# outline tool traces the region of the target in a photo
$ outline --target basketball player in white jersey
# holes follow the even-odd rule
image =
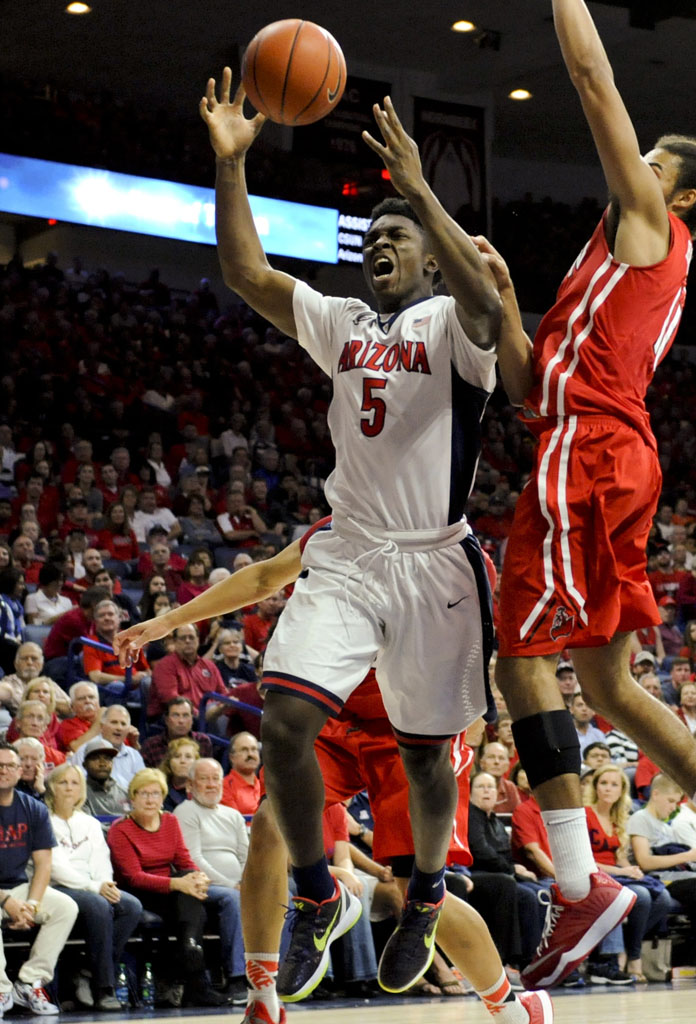
[[[325,298],[306,284],[270,268],[256,231],[247,196],[244,155],[263,125],[264,117],[244,118],[242,86],[230,101],[231,71],[224,69],[219,100],[212,79],[200,106],[217,157],[216,220],[219,257],[226,283],[255,310],[300,343],[333,380],[334,394],[328,418],[338,459],[325,491],[333,512],[332,526],[312,536],[303,553],[303,572],[266,653],[263,684],[267,691],[262,732],[267,793],[290,852],[298,893],[292,942],[278,979],[279,995],[293,1001],[311,992],[326,971],[330,942],[352,926],[360,912],[354,897],[330,876],[322,842],[323,783],[312,745],[328,715],[337,715],[376,657],[377,678],[410,784],[409,806],[416,858],[401,924],[388,943],[380,964],[379,981],[387,991],[402,991],[419,979],[432,960],[436,927],[444,896],[443,872],[457,797],[448,741],[488,709],[487,671],[492,631],[489,589],[480,549],[462,514],[478,463],[481,416],[494,385],[500,302],[494,278],[468,236],[446,213],[423,178],[417,147],[404,131],[389,100],[373,110],[384,144],[364,133],[365,142],[381,156],[403,200],[388,200],[378,208],[364,242],[364,269],[378,312],[358,300]],[[498,354],[515,401],[519,367],[526,364],[525,341]],[[433,295],[433,279],[439,270],[451,295]]]

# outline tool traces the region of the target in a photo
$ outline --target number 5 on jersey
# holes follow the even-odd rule
[[[373,392],[385,389],[387,383],[386,379],[381,378],[365,377],[363,381],[363,398],[361,411],[368,414],[362,417],[360,425],[362,433],[368,437],[375,437],[383,430],[386,413],[386,404],[383,398],[376,396]]]

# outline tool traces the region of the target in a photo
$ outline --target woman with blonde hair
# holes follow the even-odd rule
[[[128,793],[132,809],[129,815],[115,822],[109,830],[107,837],[117,878],[121,884],[137,895],[145,908],[161,917],[177,938],[174,962],[161,963],[158,970],[169,975],[170,987],[180,981],[184,982],[186,995],[193,1005],[223,1005],[224,998],[212,990],[205,977],[205,962],[201,942],[206,916],[204,904],[208,892],[209,880],[193,861],[183,839],[178,819],[162,809],[168,786],[164,775],[159,769],[145,768],[137,772],[130,782]]]
[[[178,805],[187,799],[187,784],[189,776],[189,771],[193,763],[200,758],[200,751],[199,744],[188,736],[184,736],[173,740],[169,742],[166,755],[159,767],[167,780],[168,790],[164,800],[163,810],[173,812]]]
[[[53,681],[48,676],[38,676],[28,682],[25,687],[22,696],[22,702],[30,700],[39,700],[46,706],[49,717],[48,725],[41,738],[51,746],[58,748],[57,735],[60,724],[60,720],[56,712],[56,698]],[[18,738],[19,734],[16,722],[12,722],[8,729],[6,738],[8,742],[13,742]]]
[[[76,995],[83,1004],[105,1011],[119,1010],[120,1006],[114,994],[116,964],[120,961],[127,941],[139,923],[142,911],[141,902],[129,893],[122,892],[114,882],[110,855],[98,820],[82,811],[86,795],[86,786],[83,772],[76,766],[64,764],[54,769],[47,781],[45,798],[57,844],[52,851],[51,884],[74,900],[80,908],[76,926],[84,931],[90,972],[78,978]]]
[[[627,984],[634,980],[645,982],[641,959],[641,944],[644,936],[658,925],[670,912],[672,901],[664,885],[657,879],[644,875],[640,868],[629,863],[626,851],[628,839],[626,825],[632,809],[629,779],[617,765],[605,764],[594,772],[588,792],[588,802],[585,810],[592,849],[598,868],[615,877],[635,894],[636,900],[623,925],[623,951],[617,928],[602,942],[601,953],[605,955],[598,960],[595,953],[589,960],[588,971],[591,981],[601,984]],[[625,973],[618,964],[626,968]]]

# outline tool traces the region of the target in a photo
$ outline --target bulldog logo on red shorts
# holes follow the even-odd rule
[[[573,632],[575,624],[575,615],[568,611],[565,606],[559,606],[556,610],[550,629],[550,636],[553,641],[569,638]]]

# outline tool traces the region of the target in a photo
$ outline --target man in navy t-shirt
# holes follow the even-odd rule
[[[13,986],[6,973],[6,961],[0,931],[0,1017],[15,1005],[28,1008],[35,1015],[51,1015],[59,1013],[59,1008],[49,1000],[44,987],[53,978],[56,962],[73,927],[79,908],[70,897],[56,891],[50,887],[52,849],[56,844],[47,809],[38,800],[15,790],[21,774],[19,756],[13,748],[4,742],[0,742],[0,905],[3,921],[13,930],[26,930],[40,925],[28,958],[19,970],[18,979]],[[27,869],[30,860],[33,866],[30,882]]]

